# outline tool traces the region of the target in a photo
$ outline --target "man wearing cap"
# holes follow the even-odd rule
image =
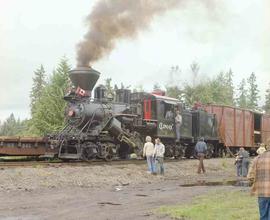
[[[250,179],[253,183],[251,190],[251,193],[258,196],[258,203],[260,216],[260,220],[269,220],[270,218],[270,137],[267,141],[266,147],[266,151],[259,155],[255,158],[248,175],[248,179]]]
[[[207,146],[205,142],[204,143],[204,139],[202,136],[197,143],[195,147],[195,151],[199,160],[198,170],[197,173],[200,174],[202,170],[204,174],[206,172],[205,169],[203,162],[207,149]]]

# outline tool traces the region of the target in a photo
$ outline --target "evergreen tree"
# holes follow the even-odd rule
[[[181,97],[182,92],[178,86],[167,86],[166,89],[166,95],[170,97],[177,98],[175,99],[180,99]]]
[[[229,105],[233,106],[235,103],[234,98],[234,94],[233,77],[233,73],[231,69],[225,74],[225,85],[226,97],[226,101]]]
[[[153,87],[153,91],[157,90],[161,90],[161,86],[157,83],[155,83]]]
[[[247,103],[247,107],[254,110],[258,108],[258,104],[259,94],[258,86],[256,81],[256,77],[255,73],[251,73],[250,77],[248,79],[248,85],[249,83],[248,92]]]
[[[247,96],[246,83],[245,79],[241,79],[243,80],[241,81],[237,90],[238,90],[237,102],[237,106],[241,108],[246,108],[247,106]]]
[[[196,85],[197,79],[199,73],[200,67],[198,63],[194,61],[190,66],[192,74],[192,77],[193,87]]]
[[[195,102],[208,103],[212,103],[214,102],[211,87],[212,86],[208,83],[210,82],[200,82],[199,84],[193,87],[193,86],[186,84],[181,92],[180,96],[179,94],[179,99],[181,99],[187,106],[191,107],[193,106]]]
[[[270,85],[269,83],[269,87],[266,91],[265,100],[265,104],[264,109],[266,113],[270,114]]]
[[[107,78],[106,80],[105,78],[105,85],[107,92],[106,96],[112,98],[110,99],[114,99],[115,95],[115,90],[111,84],[112,80],[111,78]],[[116,84],[115,86],[117,87]]]
[[[15,135],[16,131],[16,120],[13,113],[3,122],[3,123],[1,127],[0,134],[2,136],[10,136]]]
[[[35,111],[35,106],[37,102],[38,102],[40,98],[44,88],[46,84],[45,77],[45,71],[43,65],[41,65],[35,72],[34,70],[33,84],[32,89],[30,93],[30,97],[31,101],[30,105],[31,109],[31,113],[33,116],[33,112]]]
[[[133,89],[133,92],[145,92],[142,84],[140,84],[136,85]]]
[[[22,121],[19,119],[16,120],[14,115],[13,113],[1,124],[0,129],[0,136],[13,136],[20,135],[25,129],[26,131],[26,120]]]
[[[64,96],[68,87],[70,87],[70,83],[68,73],[70,70],[70,65],[68,64],[68,60],[64,57],[57,66],[57,67],[53,72],[53,74],[47,85],[44,89],[42,94],[39,100],[36,105],[36,109],[33,115],[32,119],[30,123],[31,127],[30,130],[37,135],[42,135],[53,132],[59,131],[63,127],[65,123],[64,118],[64,114],[66,103],[63,99]]]
[[[212,102],[218,104],[231,105],[231,101],[229,97],[228,99],[228,92],[226,74],[222,73],[221,71],[218,75],[211,80],[209,81],[210,93],[212,97]]]

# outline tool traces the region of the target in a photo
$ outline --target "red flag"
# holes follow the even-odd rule
[[[82,89],[79,87],[78,87],[76,91],[76,95],[77,94],[81,96],[85,96],[86,95],[86,91]]]

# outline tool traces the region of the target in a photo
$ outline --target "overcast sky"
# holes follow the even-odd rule
[[[200,0],[186,0],[187,4],[183,7],[170,11],[163,15],[154,19],[149,29],[141,32],[137,39],[120,40],[111,54],[92,66],[103,74],[99,82],[100,84],[106,78],[111,77],[115,83],[135,86],[141,84],[149,91],[156,82],[163,85],[169,82],[169,71],[171,66],[178,65],[182,73],[177,77],[180,83],[188,82],[190,75],[190,65],[194,60],[200,64],[201,78],[211,77],[223,70],[233,69],[236,86],[243,77],[248,77],[252,71],[256,73],[260,90],[264,92],[270,81],[269,73],[270,69],[270,5],[268,0],[217,0],[214,7],[206,8],[202,5]],[[69,59],[72,65],[76,66],[76,55],[75,46],[82,38],[86,30],[84,20],[86,15],[90,13],[92,8],[96,1],[86,0],[23,0],[0,0],[0,121],[9,116],[12,111],[16,117],[24,118],[29,117],[29,95],[32,83],[33,71],[42,63],[49,75],[63,54]]]

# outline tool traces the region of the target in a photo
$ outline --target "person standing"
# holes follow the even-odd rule
[[[155,141],[155,151],[156,165],[156,169],[159,169],[159,173],[162,175],[164,175],[164,159],[165,147],[161,142],[159,138],[158,137]]]
[[[236,168],[237,172],[237,177],[241,177],[242,175],[242,160],[243,160],[242,156],[237,155],[235,161]]]
[[[175,122],[176,138],[176,142],[179,143],[180,141],[180,130],[182,123],[182,117],[179,110],[177,110],[176,113]]]
[[[197,173],[200,174],[202,170],[203,173],[207,172],[205,170],[205,169],[203,161],[207,150],[207,146],[205,142],[204,143],[204,139],[202,136],[197,143],[195,147],[195,151],[197,156],[199,160],[198,170]]]
[[[266,151],[266,147],[264,143],[261,143],[259,148],[257,149],[256,153],[259,155],[265,152]]]
[[[143,153],[143,157],[147,156],[146,157],[148,166],[148,169],[149,173],[154,174],[155,174],[155,168],[154,153],[155,153],[154,150],[154,144],[150,141],[152,141],[152,138],[149,136],[147,136],[146,139],[146,143],[144,144]]]
[[[253,162],[249,172],[248,174],[248,178],[253,184],[251,190],[252,195],[257,195],[258,199],[258,203],[260,216],[260,220],[269,220],[270,218],[270,137],[267,141],[266,147],[266,151],[256,157]]]
[[[241,147],[239,152],[238,155],[240,157],[242,157],[242,175],[243,177],[247,177],[249,164],[249,153],[242,147]]]
[[[165,119],[168,120],[173,120],[173,113],[171,109],[170,109],[166,112]]]

